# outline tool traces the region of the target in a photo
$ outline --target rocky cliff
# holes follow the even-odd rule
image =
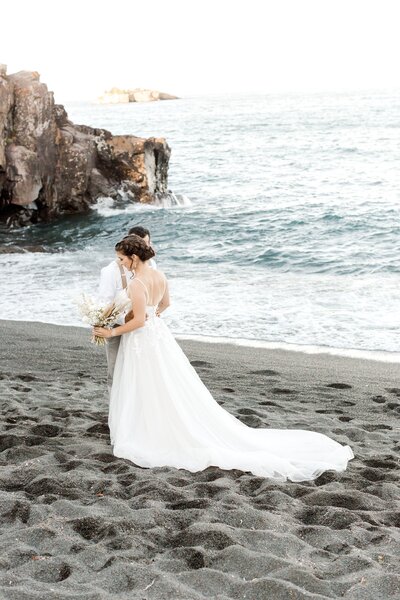
[[[167,179],[170,150],[164,138],[145,139],[129,135],[113,136],[109,131],[71,123],[63,106],[54,103],[53,93],[40,80],[38,73],[24,71],[7,76],[5,65],[0,65],[0,218],[7,219],[10,225],[50,220],[62,214],[83,212],[102,195],[117,199],[148,203],[159,201],[167,194]]]

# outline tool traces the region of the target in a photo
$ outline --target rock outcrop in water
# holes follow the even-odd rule
[[[63,106],[54,103],[53,93],[40,80],[38,73],[23,71],[7,76],[5,66],[0,64],[0,217],[7,218],[10,225],[20,225],[40,221],[48,221],[62,214],[85,212],[99,197],[108,196],[117,200],[147,203],[162,201],[164,195],[168,198],[167,181],[170,150],[164,138],[143,139],[132,135],[112,135],[109,131],[71,123]]]
[[[98,102],[104,104],[128,103],[131,102],[150,102],[162,100],[173,100],[178,99],[178,97],[170,94],[165,93],[155,90],[139,88],[124,90],[117,88],[112,88],[111,90],[104,92],[104,94],[98,98]]]

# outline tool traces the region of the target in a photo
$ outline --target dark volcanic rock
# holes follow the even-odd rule
[[[167,179],[170,150],[164,138],[153,138],[145,139],[130,135],[113,136],[109,131],[71,123],[63,106],[54,104],[53,94],[40,80],[38,73],[23,71],[7,77],[5,65],[0,65],[0,214],[11,224],[22,225],[38,221],[48,221],[62,214],[84,212],[100,196],[108,196],[118,200],[149,203],[161,200],[167,192]]]

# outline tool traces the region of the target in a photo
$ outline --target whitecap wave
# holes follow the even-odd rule
[[[168,193],[161,196],[159,201],[155,204],[164,208],[185,207],[192,206],[192,202],[190,200],[187,195],[181,194],[176,194],[172,192],[168,192]]]
[[[137,202],[123,201],[117,201],[110,197],[100,197],[97,201],[91,208],[103,217],[113,217],[123,214],[127,214],[151,211],[168,208],[174,208],[189,207],[193,205],[187,195],[181,194],[175,194],[172,192],[167,192],[169,193],[158,196],[154,204],[145,204]]]

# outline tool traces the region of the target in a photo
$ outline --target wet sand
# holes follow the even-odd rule
[[[400,597],[400,502],[398,461],[400,408],[400,365],[348,358],[189,341],[180,342],[201,377],[223,407],[252,427],[299,428],[320,431],[353,448],[355,456],[345,473],[327,472],[312,483],[278,483],[238,471],[223,471],[214,467],[197,474],[171,468],[144,469],[112,456],[108,435],[105,354],[88,343],[87,330],[36,323],[0,321],[1,339],[0,386],[2,414],[0,440],[0,598],[8,600],[59,599],[200,600],[204,599],[289,600],[344,598],[354,600],[385,600]]]

